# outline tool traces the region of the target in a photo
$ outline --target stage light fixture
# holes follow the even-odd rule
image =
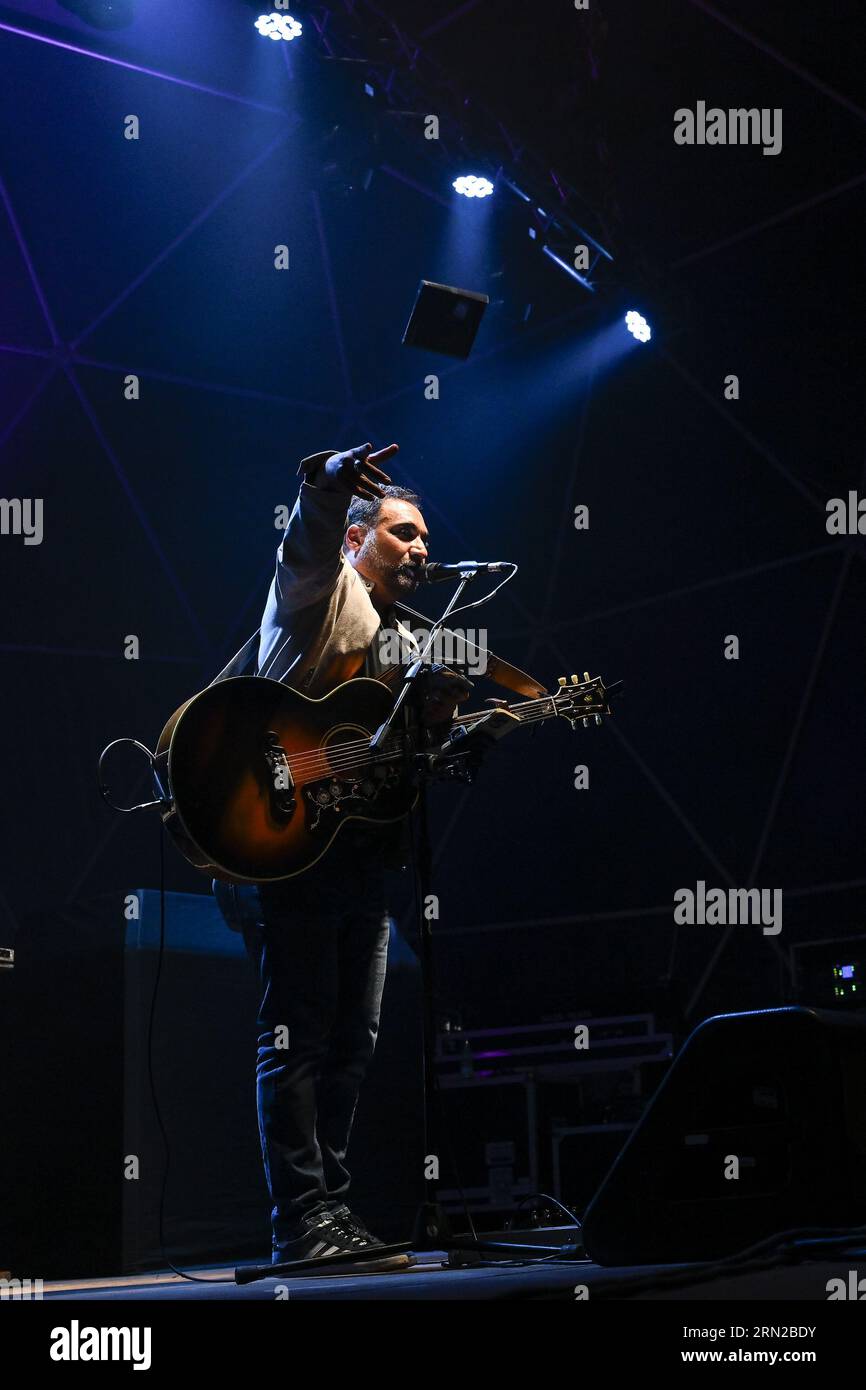
[[[493,194],[493,184],[486,178],[473,175],[467,175],[456,178],[451,185],[455,191],[463,196],[473,198],[482,198]]]
[[[288,14],[282,15],[273,13],[260,15],[255,22],[255,27],[262,36],[267,37],[275,41],[283,40],[290,41],[300,36],[303,32],[301,23]]]
[[[634,310],[629,310],[625,316],[625,322],[630,333],[640,342],[646,342],[650,340],[651,336],[651,330],[650,326],[646,320],[641,314]]]

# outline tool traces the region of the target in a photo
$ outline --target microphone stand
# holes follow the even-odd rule
[[[427,809],[427,784],[436,773],[437,759],[434,753],[416,752],[414,760],[419,792],[417,808],[417,836],[411,836],[422,988],[424,1198],[416,1214],[411,1246],[398,1247],[404,1250],[505,1254],[562,1254],[561,1246],[535,1245],[480,1240],[476,1237],[455,1237],[438,1196],[439,1181],[438,1174],[442,1127],[435,1065],[436,1043],[435,982],[432,924],[424,909],[432,887],[432,856]],[[405,716],[407,764],[411,762],[412,731],[407,700],[414,683],[432,667],[427,658],[436,637],[459,600],[467,584],[481,571],[461,570],[459,585],[439,619],[433,623],[420,656],[409,667],[390,715],[371,738],[370,749],[381,749],[402,710]],[[460,754],[446,759],[450,769],[460,763]]]
[[[427,776],[431,760],[424,753],[415,756],[415,775],[418,783],[417,836],[412,835],[412,854],[422,988],[422,1029],[424,1197],[416,1215],[411,1248],[426,1250],[441,1248],[443,1240],[451,1240],[451,1234],[447,1216],[438,1199],[438,1179],[430,1174],[438,1168],[439,1148],[438,1140],[439,1118],[435,1112],[436,1094],[435,1054],[436,1034],[434,966],[431,921],[425,916],[424,907],[430,893],[432,873],[432,858],[427,811]],[[461,572],[460,582],[440,618],[430,627],[425,645],[419,657],[410,664],[390,715],[373,736],[370,743],[371,749],[381,748],[401,711],[406,706],[404,720],[407,764],[410,760],[413,734],[407,701],[414,683],[432,668],[427,658],[435,639],[475,572]]]

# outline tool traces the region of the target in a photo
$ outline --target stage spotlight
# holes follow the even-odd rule
[[[491,195],[493,191],[493,184],[486,178],[473,175],[466,175],[453,180],[452,187],[463,196],[473,198],[481,198]]]
[[[94,28],[107,29],[115,29],[128,26],[134,20],[134,0],[56,0],[59,6],[75,15]]]
[[[625,316],[625,322],[630,333],[640,342],[647,342],[651,337],[651,331],[650,326],[644,317],[636,311],[630,309]]]
[[[302,35],[302,25],[290,15],[281,15],[273,13],[260,15],[255,22],[255,27],[261,35],[276,41],[281,40],[290,41]]]

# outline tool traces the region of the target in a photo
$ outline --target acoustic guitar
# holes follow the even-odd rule
[[[183,855],[197,868],[227,882],[261,882],[288,879],[302,874],[325,854],[344,824],[355,821],[383,824],[401,819],[416,803],[418,787],[404,729],[395,728],[380,748],[372,752],[368,742],[392,711],[393,691],[376,679],[363,677],[346,681],[322,698],[312,699],[279,682],[252,675],[217,681],[179,707],[165,725],[157,746],[154,771],[164,824]],[[566,719],[572,726],[609,713],[610,689],[587,673],[582,681],[560,677],[557,691],[514,704],[457,716],[422,754],[429,772],[459,774],[468,749],[480,739],[496,739],[512,729],[554,718]]]

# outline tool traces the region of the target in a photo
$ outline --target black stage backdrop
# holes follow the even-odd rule
[[[827,500],[864,487],[858,244],[866,178],[866,113],[854,100],[863,66],[861,7],[726,3],[724,15],[694,0],[659,7],[599,0],[589,21],[566,5],[541,15],[512,0],[464,7],[426,37],[426,49],[466,95],[500,113],[586,196],[588,229],[615,253],[617,270],[589,296],[531,245],[523,204],[500,186],[487,207],[455,206],[447,160],[417,123],[371,116],[310,58],[248,45],[249,7],[191,3],[170,23],[102,37],[53,5],[23,1],[0,10],[0,281],[0,462],[4,497],[44,499],[42,544],[0,536],[3,812],[0,924],[10,941],[22,919],[74,924],[77,903],[158,883],[157,822],[112,814],[97,795],[95,761],[108,740],[130,734],[152,746],[171,711],[210,679],[259,622],[278,538],[273,509],[293,503],[298,458],[319,448],[400,442],[394,478],[421,491],[434,559],[513,558],[521,572],[490,605],[466,615],[497,651],[546,683],[583,670],[626,683],[613,719],[586,732],[552,724],[503,745],[472,790],[438,788],[432,798],[442,1003],[477,1025],[651,1003],[684,1030],[712,1012],[790,999],[790,949],[797,941],[855,933],[865,920],[862,817],[864,537],[827,533]],[[421,277],[488,292],[492,302],[466,364],[399,345]],[[783,110],[783,149],[684,147],[673,142],[673,111],[700,102]],[[674,924],[673,893],[703,880],[708,886],[783,889],[783,931]],[[659,329],[644,347],[617,333],[624,307],[657,308]],[[139,800],[148,790],[132,755],[111,765],[118,797]],[[201,894],[208,885],[169,848],[168,889]],[[410,33],[430,28],[429,6],[386,2]],[[58,1004],[74,1032],[84,1001]],[[139,139],[123,138],[128,115],[139,116]],[[289,248],[288,270],[273,267],[278,245]],[[588,767],[589,788],[575,788],[576,766]],[[421,596],[431,613],[443,589]]]

